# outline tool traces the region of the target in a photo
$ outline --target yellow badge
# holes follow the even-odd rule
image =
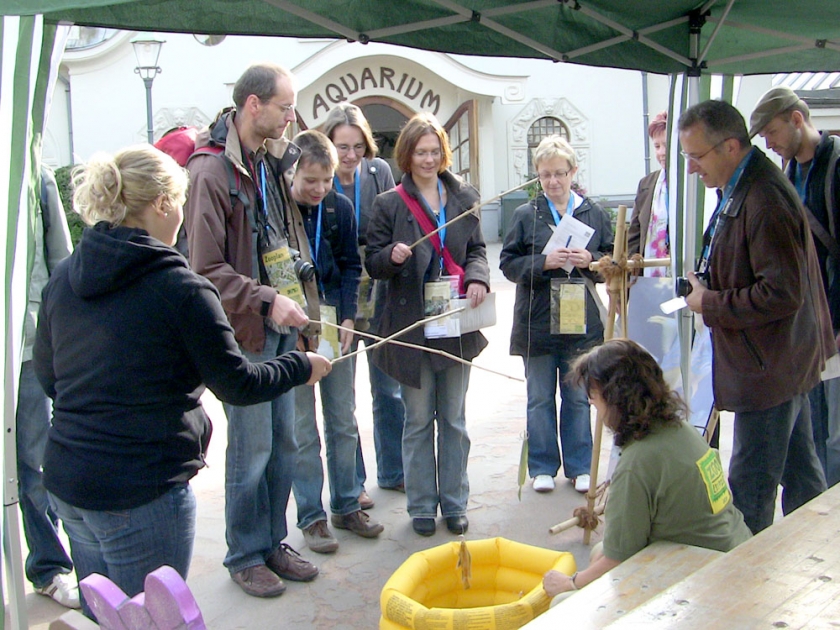
[[[708,497],[713,514],[716,514],[723,510],[731,501],[731,495],[725,478],[720,460],[717,452],[710,448],[703,457],[696,461],[701,476],[706,487]]]

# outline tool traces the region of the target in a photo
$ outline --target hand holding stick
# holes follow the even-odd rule
[[[452,224],[460,220],[469,215],[474,214],[483,206],[493,202],[510,193],[534,183],[538,181],[538,178],[534,178],[486,200],[478,200],[470,209],[447,222],[425,235],[409,246],[412,250],[418,245]]]

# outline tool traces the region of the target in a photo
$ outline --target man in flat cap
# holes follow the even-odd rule
[[[775,152],[783,158],[787,174],[806,208],[827,298],[835,337],[840,329],[840,245],[836,239],[840,216],[840,138],[819,132],[811,122],[808,105],[789,87],[781,86],[768,90],[758,102],[750,118],[750,136],[760,135],[765,140],[767,148]],[[840,480],[840,378],[820,382],[810,393],[813,432],[817,453],[824,470],[829,488]]]

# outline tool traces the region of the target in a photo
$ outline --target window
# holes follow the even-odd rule
[[[567,127],[563,122],[556,118],[552,117],[543,117],[536,120],[530,127],[527,133],[528,151],[527,149],[528,172],[528,177],[531,178],[535,176],[535,170],[533,164],[533,153],[543,138],[553,135],[558,135],[569,142],[570,135]]]

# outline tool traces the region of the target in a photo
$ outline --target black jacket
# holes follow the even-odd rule
[[[315,239],[318,232],[317,228],[319,207],[298,204],[310,245],[310,251],[314,261],[316,249],[318,253],[315,263],[320,293],[322,293],[322,302],[337,308],[338,323],[346,319],[354,320],[357,308],[359,280],[361,273],[361,263],[357,243],[357,228],[352,204],[346,196],[331,191],[322,203],[320,245],[316,248]]]
[[[587,333],[583,335],[552,335],[550,324],[550,283],[552,278],[565,278],[568,274],[562,269],[543,271],[546,256],[541,253],[552,234],[553,218],[544,195],[540,193],[536,199],[517,208],[514,214],[511,227],[506,235],[500,257],[500,267],[506,278],[516,284],[516,295],[510,349],[512,355],[529,356],[562,353],[569,359],[573,354],[603,341],[603,329],[597,306],[589,292],[586,292],[587,316]],[[595,262],[613,250],[613,235],[609,215],[596,203],[585,197],[583,203],[574,210],[574,218],[596,229],[587,247]],[[574,268],[571,277],[585,276],[594,281],[601,277],[591,271]]]
[[[211,425],[199,400],[206,385],[223,401],[242,406],[271,400],[307,380],[312,372],[308,361],[302,353],[291,353],[265,363],[251,364],[241,354],[213,284],[191,271],[182,255],[142,231],[125,227],[109,228],[105,222],[85,231],[76,251],[58,266],[44,290],[34,351],[34,369],[45,391],[54,401],[53,424],[49,431],[44,461],[44,486],[68,504],[91,510],[116,510],[133,508],[154,500],[177,483],[189,480],[202,466],[211,433]]]
[[[423,231],[395,189],[377,196],[368,230],[365,265],[371,277],[388,282],[387,299],[379,330],[380,335],[388,336],[424,318],[424,283],[427,271],[432,270],[434,281],[439,277],[439,258],[429,239],[413,249],[413,255],[400,266],[391,262],[391,253],[396,242],[411,244],[423,236]],[[447,227],[445,246],[465,272],[465,286],[477,281],[490,288],[486,249],[478,217],[473,214]],[[420,388],[419,362],[422,351],[386,343],[373,351],[373,362],[388,375],[405,385]],[[401,335],[401,341],[437,348],[467,360],[473,360],[487,345],[485,337],[478,331],[465,334],[459,338],[425,339],[422,326]],[[478,190],[447,170],[439,176],[447,191],[446,217],[450,220],[470,209],[479,199]],[[432,369],[436,371],[450,368],[455,363],[450,359],[431,353]],[[401,182],[408,195],[416,199],[419,194],[410,174],[404,174]]]
[[[830,232],[829,214],[833,214],[833,221],[835,228],[835,241],[840,233],[840,161],[837,162],[833,173],[827,172],[835,143],[840,143],[840,139],[823,132],[815,153],[807,179],[805,204],[826,230]],[[829,257],[826,246],[815,236],[813,240],[821,272],[834,330],[840,330],[840,262]],[[826,207],[826,196],[825,191],[826,181],[829,177],[834,178],[834,196],[832,208]],[[798,164],[792,159],[787,166],[787,175],[791,182],[795,182],[795,170]]]

